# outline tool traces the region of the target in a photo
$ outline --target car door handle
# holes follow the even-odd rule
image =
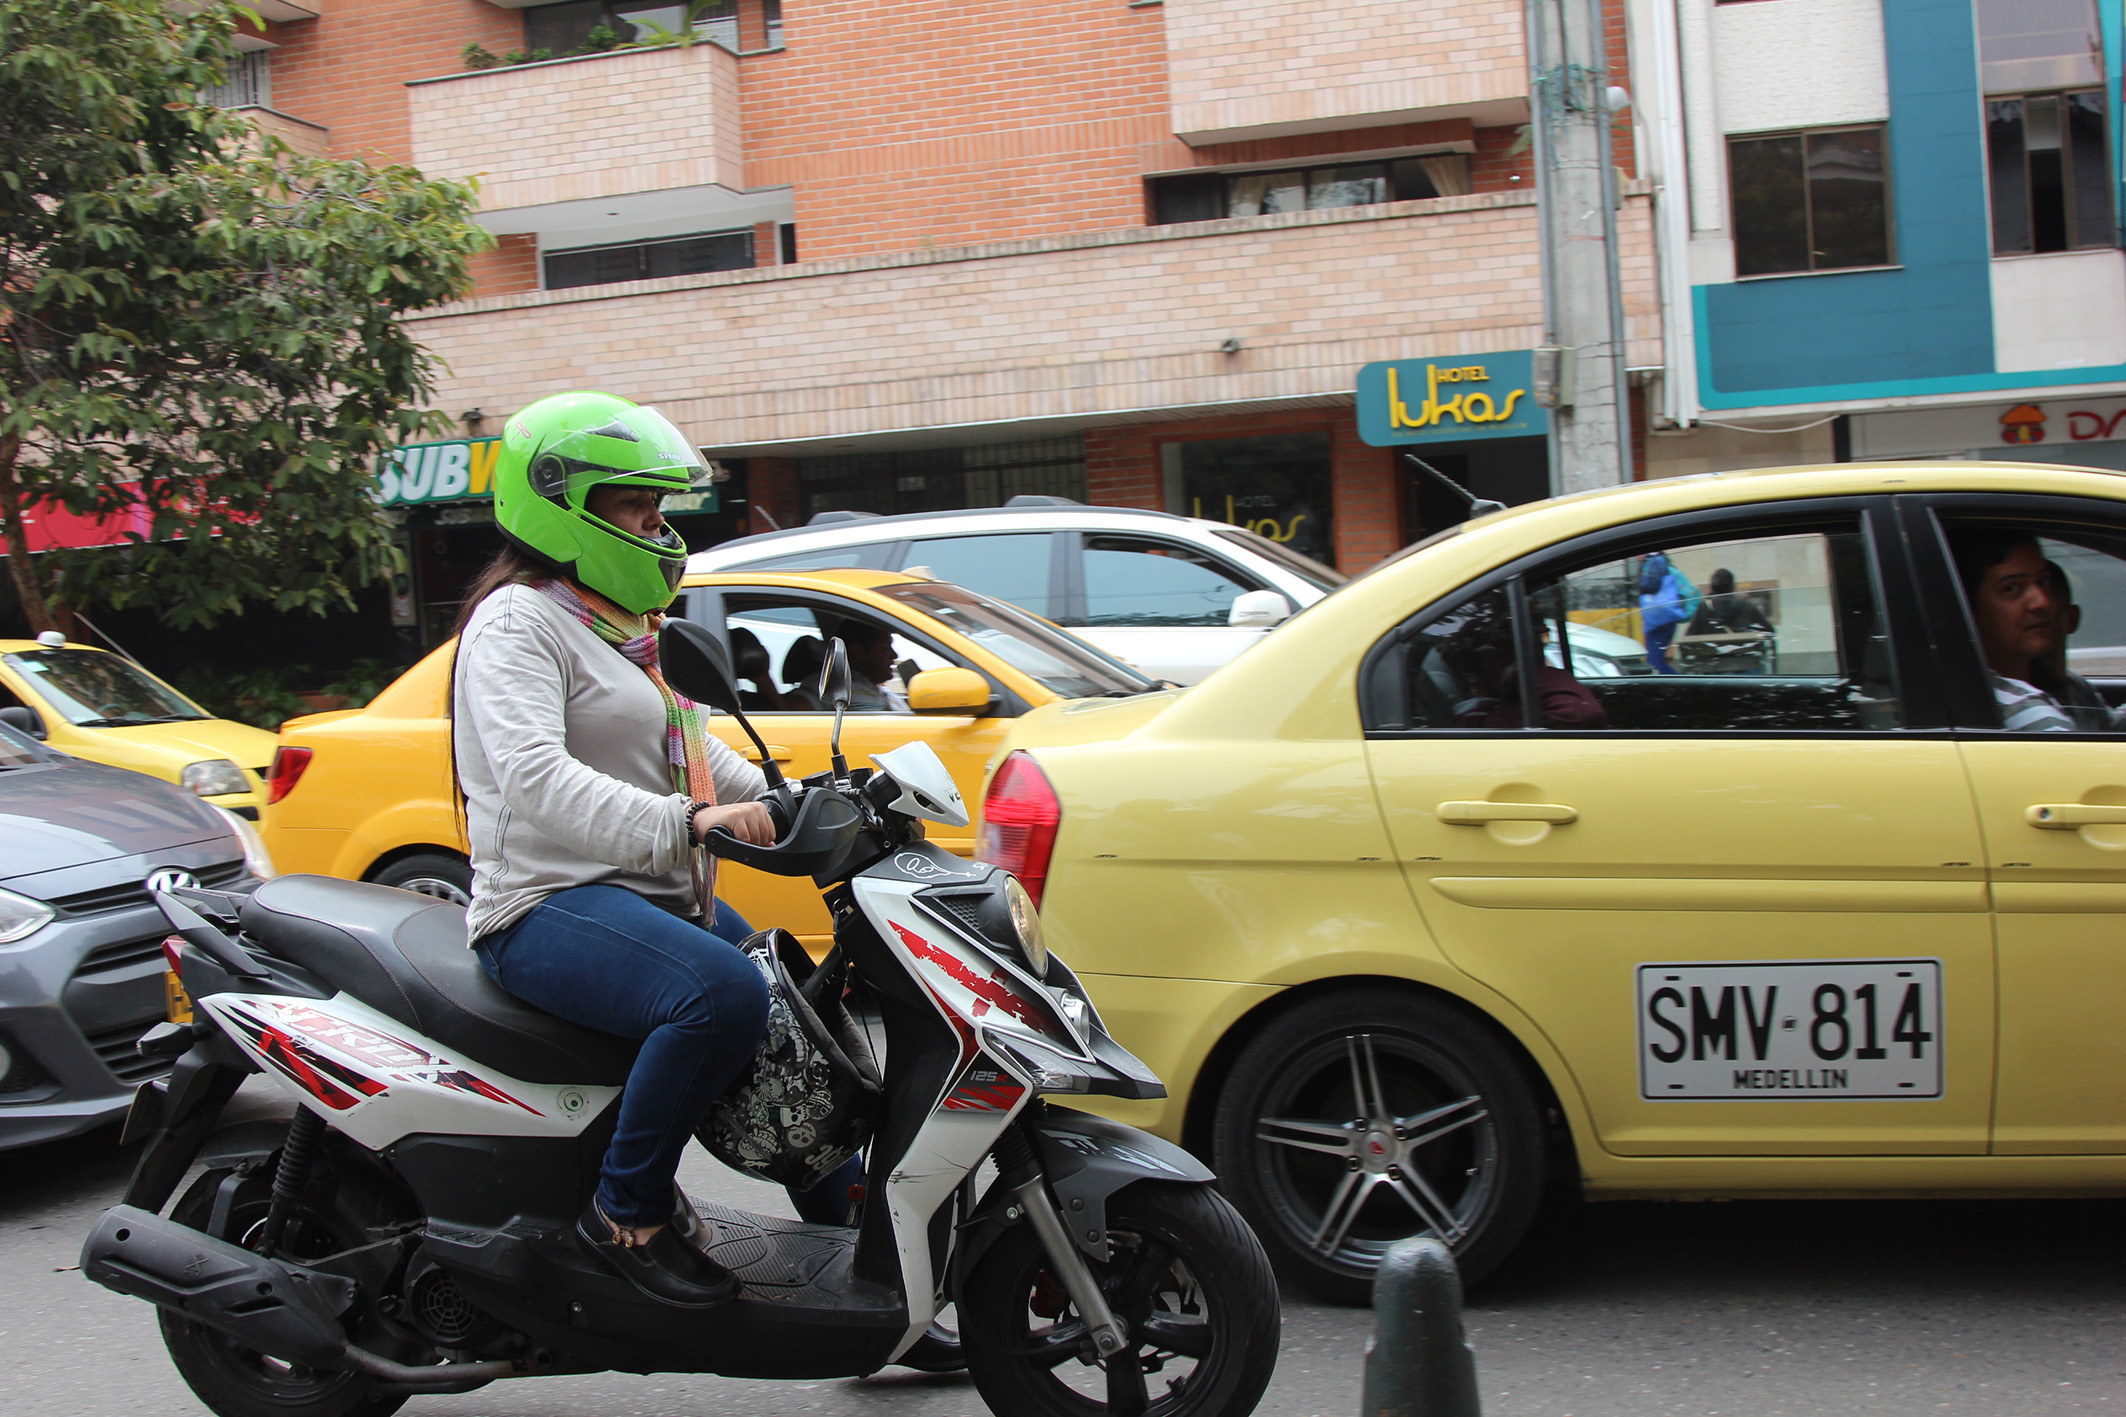
[[[2025,822],[2032,827],[2050,830],[2073,830],[2087,826],[2126,824],[2126,807],[2075,803],[2061,804],[2038,804],[2025,807]]]
[[[791,750],[780,745],[769,744],[768,755],[778,763],[788,763],[792,758]],[[749,745],[741,749],[742,755],[749,761],[757,764],[762,761],[762,756],[758,748]]]
[[[1437,810],[1438,819],[1445,824],[1479,826],[1497,822],[1523,821],[1556,824],[1567,824],[1576,821],[1577,810],[1566,805],[1483,801],[1448,801],[1439,804]]]

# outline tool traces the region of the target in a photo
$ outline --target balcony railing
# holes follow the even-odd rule
[[[688,47],[630,50],[480,71],[415,82],[409,86],[413,164],[432,177],[480,177],[483,212],[709,185],[743,188],[737,58],[720,44],[701,43]]]

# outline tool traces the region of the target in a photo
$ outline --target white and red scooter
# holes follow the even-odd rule
[[[849,991],[885,1028],[883,1091],[867,1151],[867,1196],[855,1227],[817,1226],[703,1205],[697,1242],[742,1280],[741,1298],[706,1312],[658,1305],[578,1248],[571,1227],[595,1181],[635,1045],[532,1010],[491,983],[466,945],[462,911],[434,898],[315,876],[280,877],[248,897],[186,890],[158,896],[178,935],[167,948],[198,1021],[160,1026],[141,1045],[175,1067],[136,1101],[134,1129],[153,1132],[122,1204],[104,1214],[82,1252],[87,1278],[157,1304],[170,1355],[199,1398],[222,1417],[381,1417],[415,1394],[462,1392],[495,1380],[605,1369],[803,1379],[868,1374],[912,1350],[943,1307],[956,1303],[965,1358],[983,1398],[998,1414],[1248,1414],[1263,1395],[1276,1356],[1280,1305],[1263,1249],[1193,1157],[1153,1135],[1044,1102],[1044,1095],[1162,1096],[1162,1084],[1110,1038],[1077,978],[1044,948],[1037,913],[1013,876],[930,846],[920,820],[965,825],[966,807],[934,752],[912,743],[850,773],[838,750],[833,771],[769,792],[781,839],[761,849],[719,833],[713,851],[764,872],[811,876],[827,895]],[[677,688],[745,722],[720,644],[702,627],[674,620],[663,631],[663,666]],[[259,1070],[285,1084],[301,1104],[292,1124],[216,1125],[239,1082]],[[847,660],[832,646],[823,698],[847,703]],[[168,1203],[195,1162],[205,1169],[173,1207]],[[977,1172],[993,1158],[996,1178],[977,1196]]]

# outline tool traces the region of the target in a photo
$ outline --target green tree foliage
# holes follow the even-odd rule
[[[250,601],[316,612],[351,605],[351,589],[387,574],[397,557],[371,491],[375,455],[431,427],[432,361],[397,318],[468,290],[470,257],[491,240],[470,221],[472,186],[426,179],[410,168],[299,156],[236,116],[203,104],[198,93],[222,80],[241,10],[222,0],[180,17],[158,0],[0,0],[0,546],[32,627],[53,628],[53,605],[152,605],[174,626],[208,625]],[[24,515],[46,502],[86,515],[144,511],[150,527],[125,550],[28,553]]]

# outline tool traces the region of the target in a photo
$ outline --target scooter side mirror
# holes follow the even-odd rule
[[[669,685],[688,697],[736,717],[740,711],[739,696],[726,648],[710,631],[695,622],[668,617],[658,634],[659,665]]]
[[[667,618],[658,633],[659,668],[667,683],[680,694],[732,716],[757,748],[767,788],[774,792],[784,790],[784,780],[764,741],[744,715],[729,656],[722,642],[701,624],[675,617]]]
[[[845,643],[837,636],[829,641],[822,666],[818,689],[820,701],[825,706],[839,710],[845,708],[853,698],[853,684]]]
[[[853,697],[853,685],[845,643],[839,636],[828,639],[819,681],[818,694],[822,703],[833,710],[835,715],[830,740],[830,766],[837,782],[848,780],[848,767],[840,746],[840,735],[844,711]]]

